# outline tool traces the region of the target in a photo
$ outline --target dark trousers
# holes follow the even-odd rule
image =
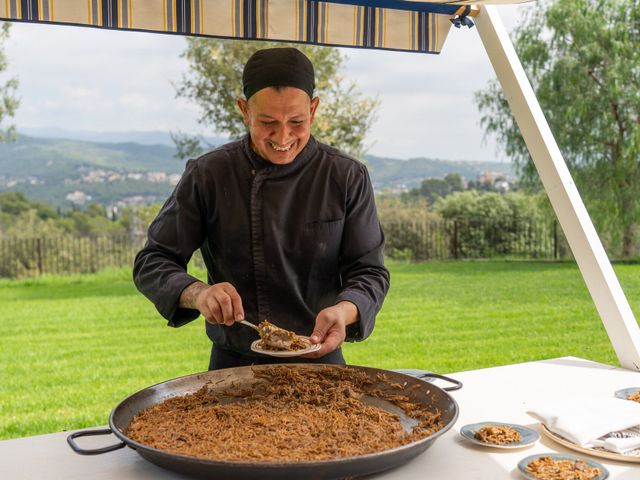
[[[285,358],[262,355],[251,355],[238,353],[233,351],[218,347],[213,343],[209,365],[209,370],[213,370],[243,366],[269,364],[296,363],[317,363],[340,364],[346,364],[341,349],[337,350],[319,358],[285,357]]]

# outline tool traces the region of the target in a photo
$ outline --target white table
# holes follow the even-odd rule
[[[520,479],[517,462],[530,454],[546,452],[575,453],[542,436],[541,440],[530,448],[517,450],[501,450],[479,447],[466,442],[458,433],[461,426],[482,421],[499,421],[528,425],[539,431],[539,427],[526,412],[533,403],[542,400],[573,398],[596,394],[612,395],[615,390],[627,387],[640,386],[640,373],[613,367],[573,357],[553,359],[450,374],[450,376],[463,382],[465,387],[451,393],[460,406],[459,418],[455,425],[422,454],[402,467],[371,477],[376,479],[415,480],[421,479],[470,480]],[[67,432],[0,441],[0,478],[9,480],[32,479],[61,479],[176,480],[189,478],[155,466],[142,458],[133,450],[126,448],[96,456],[83,456],[75,454],[66,443]],[[606,466],[614,480],[640,480],[640,464],[618,462],[594,458]],[[100,437],[84,437],[77,440],[82,447],[91,448],[116,443],[113,436]]]

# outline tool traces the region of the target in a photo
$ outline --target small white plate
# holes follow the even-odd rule
[[[317,351],[321,348],[321,344],[311,344],[311,346],[307,348],[299,350],[270,350],[264,349],[259,346],[261,340],[257,340],[251,343],[251,350],[255,352],[276,357],[294,357]],[[308,337],[302,336],[298,337],[308,340]]]
[[[515,449],[527,447],[533,444],[539,440],[540,436],[537,432],[525,426],[514,424],[498,422],[483,422],[481,423],[471,424],[461,427],[460,432],[461,435],[468,440],[476,444],[484,447],[488,447],[504,449]],[[519,432],[521,436],[521,440],[507,444],[495,444],[481,441],[475,438],[475,433],[482,428],[487,427],[488,426],[501,426],[511,428]]]

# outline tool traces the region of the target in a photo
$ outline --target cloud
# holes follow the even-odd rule
[[[183,100],[175,98],[175,90],[172,84],[178,82],[188,63],[179,56],[186,46],[184,37],[134,32],[121,32],[73,27],[15,23],[12,27],[10,41],[7,48],[11,73],[18,77],[21,102],[15,121],[18,127],[59,127],[68,129],[121,131],[132,130],[177,129],[178,124],[187,129],[197,128],[197,109]]]

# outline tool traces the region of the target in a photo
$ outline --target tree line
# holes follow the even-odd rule
[[[0,192],[0,238],[48,238],[65,236],[80,237],[143,235],[148,225],[159,209],[159,205],[135,207],[123,209],[118,217],[108,218],[105,206],[95,203],[89,204],[86,208],[73,210],[65,212],[58,211],[45,204],[28,198],[22,192]]]
[[[518,193],[499,193],[472,189],[454,192],[437,198],[428,209],[426,196],[378,196],[377,204],[386,239],[385,254],[387,258],[403,261],[421,261],[451,259],[505,258],[512,259],[562,259],[570,255],[566,243],[544,198]],[[119,218],[108,218],[103,206],[93,204],[82,210],[60,213],[41,203],[30,200],[20,193],[0,193],[0,277],[9,278],[31,277],[46,274],[75,274],[90,273],[111,267],[130,267],[136,254],[144,243],[148,226],[159,209],[159,205],[126,209]],[[202,267],[200,252],[194,252],[192,263]]]
[[[480,190],[472,188],[422,196],[419,188],[403,196],[377,195],[376,203],[387,242],[385,253],[389,259],[419,261],[439,259],[482,258],[565,258],[569,252],[545,195],[528,195],[521,192],[502,193]],[[58,272],[75,273],[92,272],[104,266],[127,265],[144,242],[148,227],[160,208],[160,204],[126,209],[117,218],[108,218],[104,205],[92,204],[82,210],[58,212],[17,192],[0,193],[0,275],[19,276],[18,272]],[[99,261],[93,257],[104,257]]]

